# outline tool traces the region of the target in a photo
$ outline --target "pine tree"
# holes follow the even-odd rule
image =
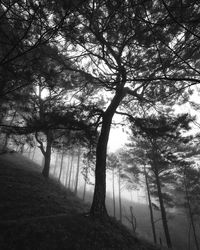
[[[155,185],[157,195],[159,202],[163,225],[164,230],[167,244],[170,249],[172,244],[168,226],[165,205],[165,201],[169,205],[173,201],[167,192],[163,192],[164,183],[169,183],[173,184],[174,178],[173,170],[178,162],[176,154],[177,150],[177,144],[185,140],[181,135],[181,129],[189,130],[189,125],[188,125],[191,120],[187,115],[181,115],[177,117],[173,117],[167,116],[162,115],[157,117],[155,116],[151,116],[147,118],[138,118],[132,119],[133,124],[132,129],[133,133],[137,132],[140,136],[143,141],[143,148],[146,152],[146,157],[150,166],[154,177],[154,181],[153,185]]]

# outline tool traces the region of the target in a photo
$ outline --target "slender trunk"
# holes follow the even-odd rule
[[[120,168],[119,166],[118,171],[118,180],[119,194],[119,214],[120,222],[122,222],[122,211],[121,196],[121,180],[120,173],[121,175],[120,171],[121,173]]]
[[[73,164],[73,160],[74,156],[72,151],[71,159],[71,163],[69,173],[69,178],[68,187],[70,190],[71,182],[72,170]]]
[[[66,174],[65,185],[66,186],[67,186],[69,174],[70,162],[70,156],[68,153],[68,161]]]
[[[149,207],[150,215],[152,230],[154,241],[155,245],[157,242],[156,233],[154,221],[153,211],[152,206],[150,192],[148,180],[147,174],[145,166],[144,165],[144,170],[145,180],[146,184],[147,192]]]
[[[114,173],[114,167],[112,170],[112,179],[113,193],[113,214],[115,218],[116,216],[115,202],[115,187],[114,180],[115,182]]]
[[[52,140],[51,131],[48,131],[47,134],[47,142],[46,151],[44,157],[45,155],[45,160],[44,167],[42,171],[42,175],[46,178],[50,177],[49,176],[50,165],[51,157],[51,152]]]
[[[196,249],[199,250],[200,250],[198,241],[196,231],[194,220],[192,211],[190,201],[188,190],[185,178],[184,180],[185,190],[187,203],[188,207],[189,215],[190,219],[193,232],[195,243]]]
[[[86,190],[87,184],[88,172],[88,168],[86,168],[86,173],[84,187],[83,194],[83,198],[82,198],[84,202],[85,200]]]
[[[79,173],[80,167],[80,163],[81,149],[79,145],[78,153],[77,166],[76,177],[75,188],[74,193],[75,191],[75,195],[77,195],[78,185]]]
[[[130,211],[131,217],[130,222],[132,226],[133,232],[135,233],[136,232],[137,224],[136,217],[135,217],[133,212],[133,208],[134,207],[130,206]]]
[[[58,182],[61,182],[61,178],[63,166],[64,152],[64,148],[62,152],[61,162],[60,171],[58,180],[60,181]]]
[[[168,248],[172,248],[172,244],[170,236],[169,231],[167,220],[166,213],[163,200],[163,196],[162,194],[160,181],[159,176],[157,171],[156,169],[155,174],[156,182],[158,194],[159,201],[160,205],[162,220],[164,231],[165,232],[165,236]]]

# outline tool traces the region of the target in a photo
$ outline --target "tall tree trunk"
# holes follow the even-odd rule
[[[165,234],[165,236],[168,248],[172,248],[172,244],[170,236],[169,231],[167,220],[166,213],[163,200],[163,196],[162,194],[160,181],[159,176],[157,170],[155,170],[155,175],[157,188],[159,201],[160,205],[162,220],[164,230]]]
[[[126,82],[126,71],[119,61],[118,60],[120,70],[119,74],[117,77],[118,81],[120,78],[121,82],[116,89],[115,95],[112,100],[110,104],[104,113],[102,119],[102,125],[100,134],[97,145],[96,152],[96,157],[95,180],[95,185],[93,198],[92,205],[90,210],[90,214],[93,216],[97,217],[104,218],[108,216],[105,204],[106,192],[106,165],[107,147],[110,131],[113,116],[121,101],[125,95],[126,93],[124,87],[124,86]]]
[[[78,152],[77,166],[76,177],[75,186],[75,190],[74,191],[75,195],[77,195],[78,185],[79,173],[80,167],[80,163],[81,149],[79,145]]]
[[[116,213],[115,202],[115,185],[114,180],[115,182],[114,173],[114,168],[112,168],[112,181],[113,195],[113,213],[114,217],[116,217]]]
[[[111,123],[111,121],[112,117],[110,118],[103,118],[102,127],[97,146],[96,153],[96,159],[95,180],[95,184],[93,200],[92,205],[90,211],[91,215],[97,217],[106,217],[108,216],[105,204],[106,192],[106,162],[107,146],[108,142]]]
[[[51,158],[51,154],[52,138],[51,131],[48,131],[46,137],[47,135],[47,144],[45,153],[44,157],[45,155],[45,160],[44,167],[42,171],[42,175],[46,178],[50,177],[49,176],[50,164]]]
[[[144,165],[144,170],[145,180],[146,184],[147,192],[149,207],[150,215],[152,230],[152,231],[153,236],[154,240],[155,245],[157,242],[156,233],[154,221],[153,211],[152,206],[150,192],[148,180],[148,178],[145,166]]]
[[[71,182],[72,172],[73,164],[74,152],[72,152],[71,159],[71,163],[69,173],[69,178],[68,187],[70,190]]]
[[[184,179],[185,191],[186,195],[186,199],[188,207],[189,215],[192,228],[195,242],[196,250],[200,250],[198,241],[196,231],[194,220],[192,211],[190,201],[188,190],[188,189],[186,181],[186,176]]]
[[[63,167],[64,151],[64,148],[62,151],[61,163],[60,168],[59,179],[58,177],[59,182],[61,182],[61,178]]]
[[[118,180],[119,194],[119,214],[120,222],[122,222],[122,211],[121,196],[121,178],[120,173],[121,175],[120,167],[118,167]]]

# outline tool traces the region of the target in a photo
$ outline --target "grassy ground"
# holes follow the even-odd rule
[[[66,249],[88,249],[119,249],[152,250],[157,248],[144,241],[138,239],[134,236],[123,226],[112,219],[106,222],[96,220],[87,215],[89,208],[86,204],[84,204],[70,192],[66,190],[53,180],[46,180],[40,175],[41,167],[26,158],[16,153],[0,154],[0,250],[9,249],[31,249],[35,250]]]

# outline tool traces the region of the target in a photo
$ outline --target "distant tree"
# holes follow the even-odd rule
[[[143,148],[146,152],[146,158],[148,158],[148,163],[151,167],[152,172],[154,177],[154,182],[152,183],[156,188],[156,193],[158,197],[161,212],[163,227],[165,234],[167,244],[169,248],[173,246],[170,237],[164,201],[167,201],[167,205],[171,205],[172,200],[169,193],[163,191],[164,187],[164,183],[173,183],[174,177],[173,171],[178,161],[176,154],[177,150],[177,144],[181,142],[188,141],[181,136],[181,130],[189,130],[190,128],[188,124],[192,120],[186,115],[181,115],[177,117],[165,116],[162,115],[157,117],[153,115],[147,118],[137,118],[132,120],[133,124],[132,129],[133,134],[138,133],[143,141]]]
[[[129,207],[130,211],[130,217],[126,215],[125,216],[125,217],[130,224],[131,224],[133,232],[135,233],[136,231],[137,226],[137,222],[136,218],[133,213],[133,207],[131,206]]]

